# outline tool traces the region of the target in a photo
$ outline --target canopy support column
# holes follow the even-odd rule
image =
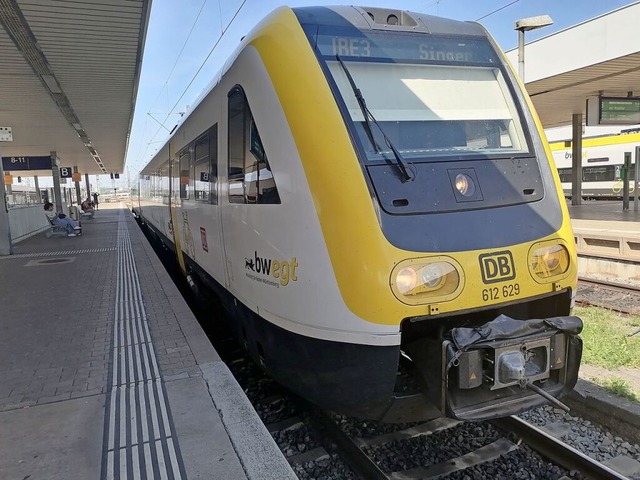
[[[572,117],[572,195],[572,205],[581,205],[582,201],[582,197],[581,193],[582,189],[582,114],[573,114]]]
[[[13,251],[11,239],[11,234],[6,192],[4,182],[4,172],[1,159],[2,157],[0,150],[0,227],[0,256],[11,255]]]
[[[56,212],[62,212],[63,210],[60,176],[59,162],[58,160],[56,151],[51,151],[50,153],[51,157],[52,173],[54,189],[55,209]]]

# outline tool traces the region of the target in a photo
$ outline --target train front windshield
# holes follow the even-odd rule
[[[366,33],[359,32],[359,37],[342,37],[338,35],[319,35],[316,44],[326,64],[362,146],[369,161],[383,160],[391,153],[390,143],[406,158],[428,160],[490,155],[509,156],[528,153],[529,149],[513,96],[501,69],[497,56],[487,40],[475,38],[439,38],[420,34]],[[363,108],[357,97],[358,89],[368,108]]]

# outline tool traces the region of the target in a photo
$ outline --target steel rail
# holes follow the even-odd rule
[[[389,480],[391,477],[383,472],[375,463],[338,425],[324,414],[315,409],[309,413],[309,418],[314,427],[320,432],[328,437],[330,441],[336,444],[342,459],[359,477],[371,480]],[[328,444],[325,448],[329,452]]]
[[[520,437],[527,445],[555,463],[569,470],[576,470],[590,478],[606,480],[629,480],[629,478],[615,471],[531,424],[515,416],[511,416],[491,421],[493,424]]]
[[[616,288],[622,290],[627,290],[635,292],[640,292],[640,288],[639,286],[604,280],[593,278],[592,277],[578,276],[579,282],[588,283],[597,285],[601,285]]]
[[[604,301],[596,300],[589,299],[589,293],[581,293],[581,284],[583,287],[589,284],[598,287],[602,287],[607,290],[632,297],[638,297],[640,292],[640,288],[634,286],[599,280],[591,279],[579,278],[578,289],[577,295],[575,300],[577,304],[600,307],[626,315],[636,315],[640,313],[640,308],[636,307],[629,307],[605,300]]]

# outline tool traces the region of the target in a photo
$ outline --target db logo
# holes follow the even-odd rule
[[[480,255],[479,259],[481,270],[483,283],[488,284],[515,279],[515,270],[511,251],[503,251]]]

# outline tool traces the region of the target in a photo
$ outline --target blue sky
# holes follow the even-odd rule
[[[169,132],[180,119],[180,112],[187,111],[211,81],[246,33],[271,11],[284,3],[268,0],[153,0],[134,118],[125,167],[131,178],[146,164],[169,137]],[[527,43],[610,11],[636,2],[629,0],[383,0],[367,0],[362,4],[373,7],[389,7],[425,13],[460,20],[477,20],[485,26],[504,50],[514,49],[517,44],[517,34],[513,29],[515,20],[548,13],[555,22],[552,26],[526,33]],[[340,1],[293,0],[286,4],[291,7],[314,5],[335,5]]]

